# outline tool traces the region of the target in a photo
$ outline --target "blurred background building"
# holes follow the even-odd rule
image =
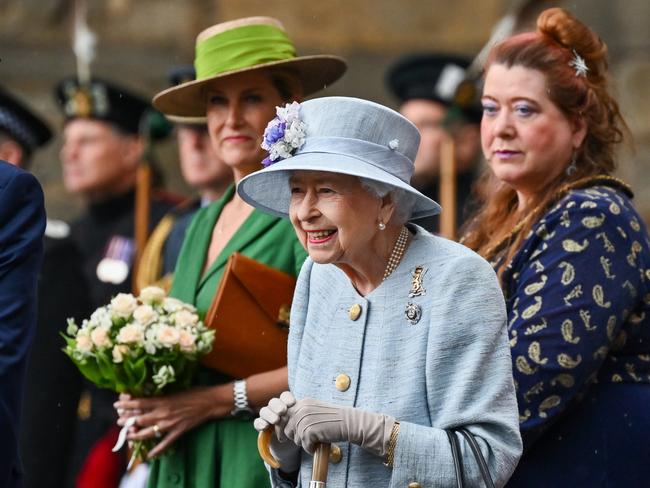
[[[120,81],[124,85],[145,95],[152,95],[167,86],[167,71],[173,65],[191,62],[196,34],[202,29],[218,22],[251,15],[269,15],[281,19],[301,54],[336,53],[349,60],[349,71],[342,81],[323,93],[356,96],[396,106],[383,84],[386,68],[398,57],[408,52],[450,51],[473,57],[487,41],[494,26],[516,1],[507,0],[323,0],[316,2],[271,0],[87,0],[89,26],[98,37],[97,56],[92,68],[93,74]],[[621,152],[619,176],[633,185],[638,207],[648,223],[650,218],[650,2],[646,0],[535,1],[528,18],[533,21],[537,12],[550,6],[561,6],[570,10],[599,33],[609,46],[611,67],[618,97],[634,138],[635,147]],[[62,123],[51,92],[54,84],[64,76],[75,72],[75,61],[71,47],[74,0],[0,0],[0,83],[23,98],[58,130]],[[61,139],[55,139],[45,151],[37,153],[32,168],[45,188],[49,217],[69,219],[77,213],[81,204],[66,193],[61,182],[58,154]],[[180,177],[172,142],[159,146],[157,152],[170,188],[179,192],[187,192]]]

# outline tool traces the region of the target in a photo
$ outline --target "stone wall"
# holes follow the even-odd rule
[[[402,54],[413,51],[446,50],[473,56],[488,38],[492,27],[512,2],[504,0],[324,0],[320,2],[302,2],[279,0],[88,0],[90,28],[99,35],[98,58],[92,67],[95,74],[114,79],[145,95],[151,95],[166,86],[166,72],[170,66],[191,61],[195,36],[202,29],[220,21],[251,15],[272,15],[282,20],[301,54],[334,53],[348,58],[350,68],[343,80],[322,94],[347,94],[394,105],[383,84],[383,75],[388,65]],[[595,29],[610,46],[612,71],[622,108],[636,142],[635,152],[628,150],[621,154],[620,176],[632,182],[637,194],[637,204],[648,220],[650,215],[650,75],[648,19],[650,15],[650,1],[573,0],[569,2],[538,2],[544,5],[562,5],[573,11]],[[74,72],[75,66],[70,46],[72,0],[4,0],[0,5],[0,61],[1,83],[24,98],[56,128],[60,127],[60,117],[52,98],[52,88],[58,79]],[[61,184],[58,154],[60,144],[58,139],[34,158],[33,170],[45,186],[49,215],[70,219],[80,208],[80,202],[66,194]],[[157,149],[171,186],[176,191],[187,192],[176,166],[173,142],[168,142]]]

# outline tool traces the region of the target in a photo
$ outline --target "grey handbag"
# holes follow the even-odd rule
[[[465,428],[458,428],[456,429],[446,429],[445,431],[448,437],[450,443],[456,476],[456,484],[457,488],[463,488],[466,486],[464,478],[463,462],[458,439],[454,433],[457,432],[464,436],[473,453],[485,484],[486,488],[496,488],[492,479],[486,462],[481,452],[474,435]]]

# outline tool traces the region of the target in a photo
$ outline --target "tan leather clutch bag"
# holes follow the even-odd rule
[[[243,378],[256,373],[272,370],[287,365],[287,344],[289,311],[296,281],[295,277],[235,252],[229,259],[222,280],[205,318],[205,324],[216,331],[214,346],[211,352],[202,359],[203,364],[237,378]]]

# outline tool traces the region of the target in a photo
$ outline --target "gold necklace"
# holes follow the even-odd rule
[[[409,231],[406,227],[402,227],[399,235],[397,240],[391,253],[383,275],[382,282],[386,280],[399,264],[402,258],[405,251],[409,235]]]

